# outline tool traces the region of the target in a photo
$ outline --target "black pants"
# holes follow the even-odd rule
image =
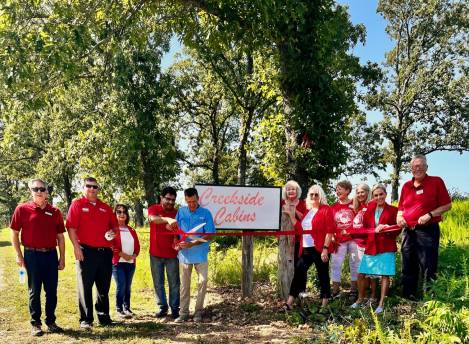
[[[321,254],[313,247],[303,248],[303,251],[295,267],[294,276],[292,281],[289,295],[296,297],[302,292],[306,291],[307,276],[307,272],[310,266],[314,263],[316,267],[319,282],[320,292],[320,298],[330,298],[331,296],[329,273],[329,262],[323,262],[321,259]]]
[[[46,317],[45,321],[47,325],[54,324],[56,319],[55,312],[57,301],[58,269],[58,258],[56,250],[45,252],[40,252],[24,249],[24,260],[28,278],[29,302],[29,309],[31,317],[31,324],[36,325],[41,325],[41,302],[40,298],[42,285],[44,286],[45,296],[45,309]]]
[[[403,234],[402,249],[402,278],[403,296],[406,297],[416,296],[418,287],[419,277],[421,275],[425,276],[427,283],[436,279],[437,266],[438,262],[438,252],[440,235],[440,231],[438,223],[431,223],[426,225],[418,225],[412,230],[406,229]]]
[[[109,248],[93,248],[82,245],[82,251],[85,259],[76,263],[77,273],[78,292],[80,316],[80,322],[86,322],[90,324],[93,322],[93,293],[92,289],[94,284],[96,285],[97,295],[95,306],[99,323],[107,323],[110,321],[109,310],[109,294],[112,272],[112,250]]]

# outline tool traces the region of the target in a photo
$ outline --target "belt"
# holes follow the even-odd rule
[[[55,251],[56,249],[55,247],[51,248],[37,248],[24,246],[24,248],[25,250],[41,252],[46,252]]]
[[[95,247],[83,244],[80,244],[81,247],[86,249],[90,249],[100,251],[102,251],[113,250],[109,247]]]

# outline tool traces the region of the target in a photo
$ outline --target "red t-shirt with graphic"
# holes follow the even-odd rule
[[[348,241],[352,239],[350,235],[342,235],[342,231],[345,230],[350,233],[353,229],[353,221],[355,217],[355,213],[353,207],[352,202],[346,204],[342,204],[338,202],[331,206],[336,227],[336,242],[340,243]]]

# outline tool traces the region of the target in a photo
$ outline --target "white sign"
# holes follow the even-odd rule
[[[195,185],[199,196],[199,204],[203,207],[208,208],[212,214],[216,228],[221,229],[269,230],[280,230],[280,219],[281,187],[255,187],[233,186],[205,185]]]

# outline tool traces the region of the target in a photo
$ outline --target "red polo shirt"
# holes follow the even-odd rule
[[[157,257],[164,258],[177,258],[177,251],[173,247],[174,235],[164,235],[158,234],[155,232],[171,232],[166,229],[166,223],[162,224],[155,224],[154,222],[150,222],[150,255]],[[163,209],[162,205],[158,204],[153,204],[148,209],[148,216],[154,215],[158,216],[163,217],[175,218],[177,213],[176,209],[168,212]]]
[[[352,239],[350,235],[342,235],[342,230],[349,232],[353,231],[353,222],[355,215],[353,208],[352,202],[346,204],[342,204],[338,202],[331,206],[331,208],[336,226],[336,239],[337,243],[340,243],[348,241]]]
[[[95,205],[94,205],[84,196],[73,201],[70,207],[67,218],[66,225],[68,229],[72,228],[76,229],[77,236],[80,243],[83,244],[94,247],[112,247],[112,242],[105,239],[105,234],[108,230],[118,228],[116,217],[111,207],[98,199]]]
[[[403,185],[400,198],[399,200],[398,209],[403,212],[403,216],[407,223],[416,223],[420,217],[441,206],[451,203],[451,199],[444,183],[440,177],[426,175],[417,189],[414,185],[414,178]],[[441,216],[436,216],[431,219],[431,222],[441,222]]]
[[[16,231],[21,231],[21,242],[24,246],[36,248],[53,248],[57,246],[57,234],[65,232],[63,217],[60,210],[47,203],[43,210],[32,201],[17,206],[11,220],[10,228]]]

